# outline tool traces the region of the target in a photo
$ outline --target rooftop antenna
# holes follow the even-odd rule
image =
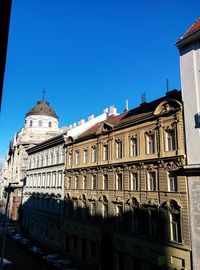
[[[166,80],[166,86],[167,94],[169,91],[169,83],[167,78]]]
[[[125,111],[128,111],[128,99],[126,99],[126,104]]]
[[[45,89],[43,89],[43,102],[45,99]]]
[[[146,103],[146,93],[142,93],[141,98],[141,104]]]

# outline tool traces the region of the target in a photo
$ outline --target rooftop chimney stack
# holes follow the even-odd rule
[[[113,104],[111,107],[110,105],[109,116],[112,116],[117,114],[117,110],[115,106]]]

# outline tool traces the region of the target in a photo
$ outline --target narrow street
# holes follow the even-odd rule
[[[14,263],[14,269],[19,270],[42,270],[49,269],[49,266],[45,265],[45,263],[38,257],[33,254],[26,248],[22,246],[18,243],[12,240],[7,238],[6,241],[5,251],[5,255],[4,257]],[[0,241],[2,242],[2,237],[1,235]]]

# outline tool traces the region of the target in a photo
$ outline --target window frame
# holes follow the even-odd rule
[[[80,152],[81,151],[77,150],[75,152],[75,164],[76,166],[79,165],[80,161]]]
[[[130,172],[130,190],[133,191],[138,191],[139,189],[139,185],[138,172]],[[137,176],[135,177],[137,178],[133,178],[133,175]],[[133,183],[133,179],[135,179],[135,182],[134,180],[135,183]],[[135,185],[135,189],[134,187]]]
[[[175,151],[177,149],[176,134],[175,128],[170,128],[166,130],[165,131],[165,142],[166,146],[165,149],[167,152],[171,151]],[[173,134],[171,137],[170,133],[173,132]]]
[[[96,190],[97,188],[97,175],[95,174],[96,175],[92,175],[92,179],[91,188],[92,190]]]
[[[92,152],[91,150],[92,154],[91,152],[92,156],[92,162],[95,163],[97,162],[97,148],[96,147],[92,147]]]
[[[103,161],[108,161],[109,157],[109,148],[108,144],[104,144],[103,147]]]
[[[83,164],[87,164],[88,162],[88,149],[84,149],[83,152]]]
[[[171,192],[177,192],[178,190],[178,181],[177,177],[174,173],[173,171],[169,171],[167,172],[168,184],[168,191]]]
[[[156,137],[154,132],[152,133],[146,133],[146,154],[150,155],[155,154],[156,150]]]
[[[116,176],[116,190],[118,191],[122,191],[123,189],[123,174],[121,173],[117,173]],[[119,175],[121,178],[122,179],[119,179]]]
[[[138,156],[138,136],[134,135],[136,136],[131,136],[130,139],[130,157],[134,157]],[[135,141],[136,143],[133,142]]]
[[[150,191],[155,191],[153,192],[157,191],[158,187],[157,189],[157,171],[153,171],[155,170],[151,171],[148,171],[147,174],[147,190]],[[152,178],[152,177],[152,173],[155,177]],[[153,182],[149,182],[152,180],[150,179],[153,179]],[[152,185],[153,183],[153,187]]]
[[[108,174],[103,174],[103,190],[108,190]],[[106,182],[106,186],[105,184]]]
[[[123,157],[123,145],[122,140],[117,140],[116,143],[116,159],[122,159]]]

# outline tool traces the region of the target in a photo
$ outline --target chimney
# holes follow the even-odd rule
[[[146,104],[146,93],[142,93],[141,98],[141,104],[139,105],[143,105]]]
[[[110,106],[109,116],[116,115],[117,114],[117,110],[113,104],[112,106]]]
[[[85,120],[82,118],[80,118],[79,122],[78,120],[78,125],[83,125],[81,124],[85,123]]]
[[[103,113],[108,113],[108,108],[104,108]]]
[[[92,120],[93,118],[94,120],[94,115],[93,114],[88,116],[88,121]]]

